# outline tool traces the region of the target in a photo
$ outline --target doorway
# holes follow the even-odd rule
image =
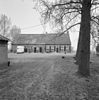
[[[36,53],[36,47],[34,47],[34,53]]]
[[[42,47],[39,47],[39,52],[42,53],[43,52]]]

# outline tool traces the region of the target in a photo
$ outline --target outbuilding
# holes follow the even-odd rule
[[[0,70],[3,66],[4,67],[8,65],[8,41],[9,39],[1,35],[0,36]]]

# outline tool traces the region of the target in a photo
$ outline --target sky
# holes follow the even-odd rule
[[[21,33],[24,34],[41,34],[45,32],[45,28],[41,25],[40,20],[40,15],[37,11],[33,9],[33,0],[0,0],[0,15],[3,14],[4,14],[10,18],[11,18],[12,25],[15,25],[21,28]],[[76,31],[74,31],[70,33],[71,42],[74,49],[76,49],[77,46],[78,34]],[[50,28],[49,29],[48,24],[46,30],[48,33],[52,32]]]
[[[13,25],[16,25],[22,29],[22,33],[31,34],[36,32],[37,33],[41,32],[42,34],[43,28],[44,27],[40,26],[32,28],[30,27],[32,26],[36,26],[41,24],[40,21],[40,17],[39,13],[35,10],[33,8],[33,1],[31,0],[0,0],[0,14],[2,14],[2,13],[6,15],[10,18],[11,18],[11,21]]]

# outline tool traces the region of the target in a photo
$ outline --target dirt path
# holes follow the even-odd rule
[[[37,99],[37,95],[38,93],[40,94],[41,92],[46,90],[46,91],[48,90],[44,88],[48,88],[49,81],[50,82],[53,78],[53,74],[55,58],[54,59],[50,58],[46,59],[45,58],[43,59],[35,60],[34,62],[34,59],[29,61],[29,58],[28,60],[24,60],[20,61],[19,59],[16,59],[16,62],[15,59],[11,63],[10,69],[9,67],[8,70],[2,73],[1,72],[0,79],[0,100],[30,100],[36,96],[36,99],[37,100],[38,100],[40,99]],[[19,62],[17,61],[19,60]],[[34,98],[33,100],[35,100]]]

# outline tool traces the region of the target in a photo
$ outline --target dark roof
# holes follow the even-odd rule
[[[71,44],[70,38],[68,33],[66,34],[62,34],[64,35],[59,36],[59,34],[21,34],[17,35],[16,39],[13,41],[13,44]]]
[[[9,39],[1,35],[0,36],[0,40],[6,41],[10,40]]]

